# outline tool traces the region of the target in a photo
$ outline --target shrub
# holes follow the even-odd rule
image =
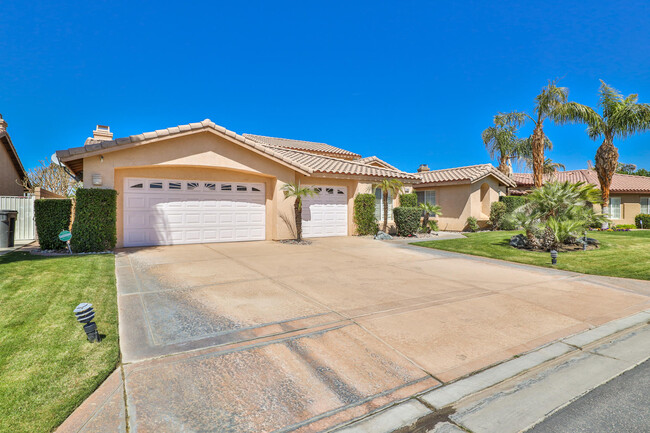
[[[635,223],[637,228],[641,228],[648,229],[650,228],[650,214],[640,214],[635,217]]]
[[[417,194],[415,193],[406,193],[400,195],[400,207],[418,207],[417,200]]]
[[[499,201],[505,204],[506,208],[506,214],[509,214],[526,203],[528,198],[525,196],[500,196]]]
[[[617,229],[633,229],[637,227],[633,224],[618,224],[620,225],[616,225],[612,228]]]
[[[417,207],[401,207],[401,206],[393,209],[395,223],[398,235],[403,236],[410,236],[416,233],[420,225],[420,221],[422,213],[421,209]]]
[[[39,199],[34,202],[35,223],[40,246],[44,250],[57,250],[66,248],[66,243],[59,240],[58,236],[61,231],[69,229],[70,225],[72,201],[69,199]]]
[[[436,232],[439,230],[438,221],[434,219],[430,219],[427,224],[428,227],[430,232]]]
[[[79,188],[76,193],[75,217],[72,228],[71,248],[75,252],[100,252],[114,249],[116,241],[116,205],[117,191],[110,189],[91,189]]]
[[[469,217],[468,217],[466,221],[466,225],[471,232],[477,232],[479,229],[478,223],[476,218],[471,216]]]
[[[506,207],[505,203],[501,202],[494,202],[491,204],[490,215],[490,222],[494,230],[500,230],[503,224],[504,220],[506,216]]]
[[[354,206],[354,219],[357,229],[357,233],[360,235],[375,235],[378,230],[377,222],[375,216],[375,194],[359,194],[355,197]]]

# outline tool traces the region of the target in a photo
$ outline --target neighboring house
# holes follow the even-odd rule
[[[112,188],[118,191],[117,224],[117,246],[159,245],[210,242],[286,239],[294,236],[293,199],[285,200],[282,188],[288,181],[316,187],[319,195],[305,200],[303,207],[303,236],[310,237],[350,235],[355,233],[353,219],[353,202],[355,194],[372,192],[371,184],[386,178],[399,179],[409,188],[420,180],[416,174],[400,171],[376,158],[366,164],[358,154],[326,144],[253,135],[239,135],[207,120],[201,122],[115,139],[107,126],[98,126],[84,146],[56,152],[58,158],[89,187]]]
[[[634,224],[636,215],[643,213],[650,213],[650,177],[627,175],[616,173],[613,178],[610,190],[610,199],[609,214],[614,224]],[[552,175],[545,175],[545,180],[568,181],[572,183],[581,182],[593,184],[600,189],[600,185],[597,174],[594,170],[583,169],[581,170],[559,171]],[[511,195],[524,195],[534,187],[533,178],[531,173],[514,173],[513,178],[517,184],[517,188],[510,191]],[[602,210],[599,204],[593,207],[598,213]]]
[[[469,166],[437,170],[429,170],[428,166],[423,165],[417,170],[422,182],[413,186],[418,196],[418,202],[428,202],[442,206],[442,215],[437,218],[440,230],[461,231],[466,229],[466,221],[469,216],[476,218],[481,227],[487,226],[489,218],[491,204],[499,200],[499,196],[506,195],[509,187],[516,187],[515,182],[490,164],[482,164]]]
[[[0,196],[23,196],[24,192],[24,188],[20,183],[21,180],[26,178],[26,173],[10,137],[7,131],[7,123],[0,114]]]

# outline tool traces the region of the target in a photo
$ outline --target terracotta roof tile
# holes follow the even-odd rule
[[[615,193],[619,192],[634,193],[650,193],[650,177],[627,175],[615,173],[613,177],[610,191]],[[595,170],[583,169],[581,170],[559,171],[551,175],[546,175],[544,180],[554,180],[562,182],[568,181],[572,183],[581,182],[589,183],[595,185],[600,189],[600,184]],[[525,187],[531,187],[534,185],[532,173],[516,173],[512,175],[518,186]]]
[[[290,149],[321,152],[330,154],[361,158],[361,155],[324,143],[289,139],[263,136],[251,134],[243,134],[243,136],[260,143]]]
[[[472,183],[491,175],[495,177],[505,184],[512,187],[516,186],[515,181],[498,170],[491,164],[480,164],[471,166],[434,170],[424,172],[416,173],[422,180],[422,184],[450,183],[453,182],[467,182]]]

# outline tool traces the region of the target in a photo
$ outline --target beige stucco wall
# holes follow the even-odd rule
[[[634,194],[628,194],[612,193],[610,197],[621,197],[621,219],[613,219],[611,220],[613,224],[635,224],[635,217],[641,213],[641,197],[645,197],[650,196],[650,194],[646,195]],[[602,208],[601,205],[594,205],[594,210],[597,212],[602,212]]]
[[[20,178],[20,174],[16,169],[12,161],[9,153],[5,147],[4,143],[0,140],[0,195],[9,196],[22,196],[25,190],[17,182]]]

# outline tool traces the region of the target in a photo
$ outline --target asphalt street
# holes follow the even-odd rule
[[[650,432],[650,360],[643,363],[595,389],[554,414],[533,428],[527,433],[644,433]]]

